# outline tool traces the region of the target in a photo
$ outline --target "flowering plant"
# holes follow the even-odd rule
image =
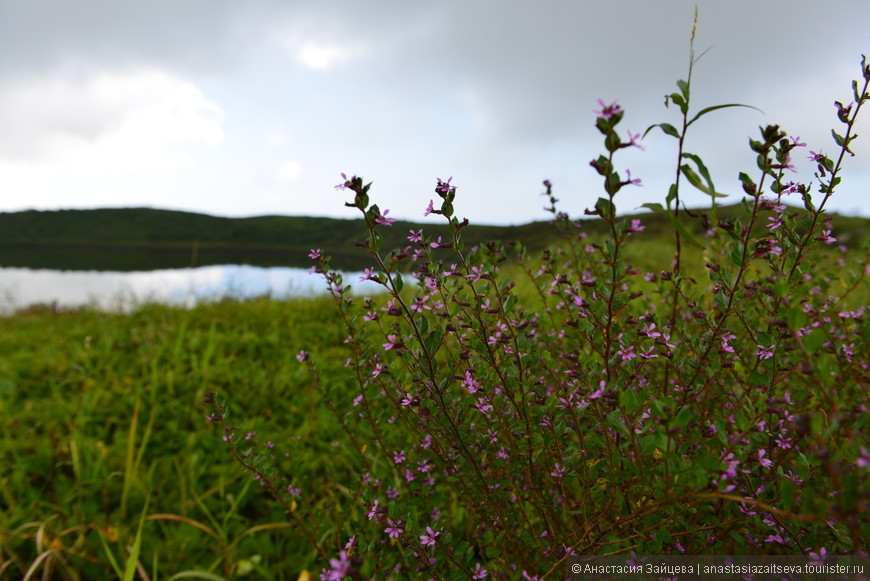
[[[853,82],[854,103],[838,106],[834,156],[813,152],[816,185],[788,180],[792,155],[805,145],[776,126],[765,126],[749,145],[757,157],[756,176],[738,175],[744,194],[740,218],[719,218],[716,187],[702,158],[685,150],[688,131],[702,116],[731,105],[708,106],[692,116],[689,75],[665,101],[678,107],[683,125],[654,124],[678,143],[677,173],[664,202],[645,206],[668,217],[674,229],[674,258],[667,267],[645,270],[630,264],[626,249],[644,228],[640,219],[619,219],[616,203],[620,189],[641,184],[628,170],[617,171],[618,152],[639,145],[640,134],[617,132],[625,113],[618,104],[599,101],[595,124],[604,139],[604,152],[590,164],[601,177],[604,195],[587,212],[609,225],[605,239],[584,241],[583,222],[558,211],[552,183],[543,182],[555,223],[566,234],[562,245],[530,258],[519,245],[492,243],[466,249],[456,208],[457,185],[439,178],[426,212],[444,218],[451,236],[434,240],[412,229],[403,248],[384,250],[380,230],[394,222],[370,200],[371,183],[345,174],[337,188],[350,194],[369,231],[364,243],[374,262],[362,277],[382,285],[385,296],[358,298],[319,250],[310,254],[328,285],[347,332],[347,382],[321,376],[313,356],[298,354],[319,387],[322,399],[347,434],[347,452],[304,490],[305,477],[276,470],[270,454],[227,422],[225,405],[216,403],[212,418],[222,424],[234,455],[282,505],[320,558],[323,579],[425,575],[429,578],[542,578],[562,573],[565,559],[572,555],[621,553],[824,554],[867,552],[870,531],[867,388],[870,383],[870,330],[866,310],[868,255],[831,259],[826,247],[836,241],[825,206],[839,183],[860,108],[867,102],[870,66],[862,59],[860,81]],[[708,231],[699,241],[680,208],[680,188],[687,184],[711,196],[711,211],[693,215]],[[691,270],[686,247],[697,247],[703,266]],[[803,211],[785,203],[799,197]],[[523,271],[524,283],[509,274]]]

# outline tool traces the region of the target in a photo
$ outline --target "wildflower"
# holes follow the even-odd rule
[[[768,468],[772,467],[773,463],[770,459],[765,458],[767,452],[763,449],[758,451],[758,457],[759,461],[764,467]]]
[[[606,385],[604,380],[601,380],[599,389],[594,392],[590,397],[591,401],[599,398],[603,396],[605,391],[605,387]]]
[[[351,180],[348,179],[345,173],[341,173],[341,175],[343,182],[335,186],[336,191],[337,190],[344,190],[351,186]]]
[[[625,183],[627,185],[629,184],[638,186],[642,186],[642,182],[641,178],[637,178],[633,179],[631,177],[631,173],[630,168],[626,170],[627,175],[627,179]],[[631,221],[634,223],[636,220]]]
[[[837,109],[837,115],[841,122],[846,123],[850,123],[848,118],[854,103],[850,103],[846,108],[840,101],[835,101],[835,105]]]
[[[825,159],[824,155],[821,151],[817,152],[811,150],[809,155],[808,158],[810,160],[818,163],[822,163]]]
[[[397,338],[395,334],[391,334],[386,337],[388,342],[383,344],[384,350],[390,350],[394,348],[398,348],[402,346],[401,340]]]
[[[636,147],[642,150],[645,150],[645,147],[638,142],[638,139],[642,136],[639,134],[632,134],[629,130],[628,132],[629,142],[627,147]]]
[[[311,249],[308,255],[309,258],[313,260],[317,260],[322,256],[321,251],[322,253],[321,249]]]
[[[641,225],[641,219],[632,219],[630,227],[627,230],[627,232],[639,232],[644,230],[646,227]]]
[[[768,217],[769,224],[768,225],[769,230],[772,231],[777,229],[784,224],[783,223],[781,217],[777,216],[773,217]]]
[[[394,463],[399,464],[400,464],[406,460],[404,459],[406,459],[404,450],[400,451],[394,451],[393,454],[393,459]]]
[[[403,525],[402,521],[395,521],[391,519],[387,521],[389,526],[385,528],[384,532],[388,534],[392,538],[398,538],[404,532]]]
[[[467,276],[468,282],[474,282],[481,279],[486,277],[485,273],[483,272],[481,267],[475,266],[471,266],[471,272]]]
[[[406,239],[411,242],[422,243],[422,229],[417,230],[416,233],[413,229],[409,230],[410,234]]]
[[[479,382],[474,379],[471,374],[470,370],[466,370],[464,380],[463,378],[462,384],[467,390],[469,394],[473,394],[477,392],[480,388]]]
[[[380,363],[377,363],[372,373],[372,376],[375,377],[387,371],[386,367]]]
[[[821,237],[814,238],[816,240],[828,244],[832,244],[838,240],[831,236],[831,230],[823,230]]]
[[[473,572],[472,579],[478,580],[485,579],[488,575],[488,571],[482,567],[480,563],[477,563]]]
[[[386,218],[387,214],[391,211],[388,209],[381,214],[376,215],[374,219],[375,223],[385,226],[391,226],[396,220],[393,218]]]
[[[445,196],[455,190],[457,186],[451,186],[450,183],[453,180],[452,175],[446,182],[441,180],[440,178],[437,178],[437,184],[435,190],[440,196]]]
[[[605,104],[603,100],[599,98],[597,101],[602,110],[598,111],[593,111],[599,119],[609,120],[614,116],[622,113],[620,106],[615,101],[608,105]]]
[[[368,514],[368,520],[374,519],[378,521],[382,520],[386,510],[379,507],[379,500],[376,498]]]
[[[555,478],[562,478],[564,475],[564,467],[559,464],[560,463],[555,463],[553,472],[551,472],[551,476]]]
[[[430,215],[428,214],[437,213],[441,213],[434,210],[433,204],[434,206],[434,200],[430,199],[427,209],[424,212],[424,217]]]
[[[301,362],[305,362],[308,358],[309,354],[306,351],[302,350],[296,355],[297,360],[301,363]]]
[[[771,348],[760,345],[758,345],[758,349],[755,354],[759,359],[764,360],[773,357],[773,352]]]
[[[339,559],[330,559],[329,563],[331,568],[330,570],[323,570],[320,577],[322,580],[333,581],[340,581],[350,574],[350,563],[348,557],[347,551],[343,550],[339,552]]]
[[[424,546],[433,547],[436,543],[438,536],[440,536],[440,532],[435,531],[430,527],[427,526],[426,533],[420,536],[420,541]]]
[[[359,277],[359,282],[363,282],[369,280],[377,280],[372,267],[369,267],[364,270],[363,275]]]

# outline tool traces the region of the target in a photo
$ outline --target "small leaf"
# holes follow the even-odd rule
[[[678,131],[672,124],[665,123],[651,125],[644,133],[643,135],[644,139],[646,136],[653,128],[657,127],[661,128],[664,133],[679,139],[680,136]]]
[[[400,273],[396,272],[394,277],[394,281],[395,287],[397,292],[401,292],[403,290],[404,284],[402,277]]]
[[[719,109],[735,107],[743,107],[747,108],[754,109],[762,113],[764,112],[756,107],[743,104],[724,104],[722,105],[712,106],[703,109],[696,114],[686,125],[686,127],[690,126],[702,116]]]
[[[676,83],[687,103],[690,97],[690,91],[689,86],[687,82],[683,80],[678,80]]]
[[[660,212],[664,211],[664,207],[661,204],[657,203],[645,203],[640,206],[651,210],[655,212]]]
[[[595,207],[601,217],[606,218],[612,219],[615,214],[615,208],[611,201],[606,198],[600,197],[597,201]]]
[[[846,142],[845,138],[837,133],[833,128],[831,132],[834,139],[838,146],[842,147]]]
[[[680,94],[676,93],[672,93],[670,96],[670,100],[677,105],[678,105],[682,113],[686,115],[688,111],[688,105],[686,101]]]
[[[666,200],[666,204],[670,210],[670,205],[673,200],[677,198],[678,188],[677,184],[672,184],[669,189],[669,191]]]
[[[714,198],[721,197],[727,197],[727,195],[716,192],[706,184],[702,183],[701,179],[688,164],[681,165],[681,170],[683,174],[692,185],[699,190]]]

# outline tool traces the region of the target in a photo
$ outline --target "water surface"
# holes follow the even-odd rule
[[[19,268],[0,268],[0,310],[7,312],[37,304],[53,304],[60,308],[69,308],[87,305],[114,310],[127,310],[144,302],[157,302],[189,306],[203,300],[217,300],[228,297],[245,298],[267,295],[277,298],[314,295],[324,293],[326,288],[323,276],[302,268],[276,267],[267,268],[244,265],[221,265],[196,268],[127,272],[101,271],[71,271]],[[372,294],[382,287],[370,282],[357,282],[361,273],[344,273],[345,281],[351,284],[356,292]]]

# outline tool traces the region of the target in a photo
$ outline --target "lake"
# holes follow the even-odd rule
[[[309,273],[308,269],[285,267],[259,267],[244,265],[218,265],[193,268],[127,272],[101,271],[72,271],[20,268],[0,268],[0,311],[6,313],[37,304],[55,304],[60,308],[65,308],[91,305],[110,310],[128,310],[143,302],[158,302],[189,306],[203,300],[218,300],[222,298],[249,298],[265,295],[280,298],[321,294],[327,291],[323,275]],[[360,272],[347,272],[343,275],[356,293],[377,293],[382,287],[369,281],[359,282]]]

